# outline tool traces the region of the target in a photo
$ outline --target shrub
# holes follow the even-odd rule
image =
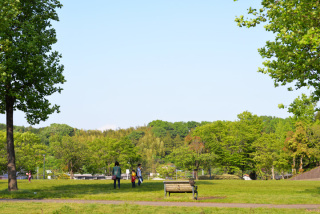
[[[70,179],[70,176],[66,174],[62,173],[63,174],[59,174],[54,177],[59,180],[62,179]]]

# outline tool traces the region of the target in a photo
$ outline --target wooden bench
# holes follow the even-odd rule
[[[164,188],[165,198],[168,192],[170,197],[170,193],[193,193],[193,199],[197,200],[198,196],[197,186],[193,186],[188,182],[190,181],[164,181]],[[195,196],[196,193],[196,198]]]

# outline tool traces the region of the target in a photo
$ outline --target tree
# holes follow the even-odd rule
[[[309,148],[311,159],[310,157],[309,165],[312,167],[319,166],[320,164],[320,125],[318,120],[316,123],[312,125],[308,131],[309,145],[310,150]]]
[[[49,126],[44,128],[41,128],[40,130],[40,134],[41,140],[44,144],[48,145],[49,143],[49,139],[55,135],[61,140],[63,136],[69,135],[70,136],[74,136],[75,134],[75,129],[65,124],[58,124],[54,123]]]
[[[159,164],[159,159],[165,155],[165,147],[164,143],[161,139],[156,137],[150,132],[148,132],[143,137],[139,139],[139,141],[137,145],[142,158],[144,169],[144,171],[151,172],[155,172],[157,167]]]
[[[59,112],[59,106],[51,104],[46,97],[56,92],[61,92],[62,88],[54,86],[57,84],[61,84],[65,82],[63,74],[63,66],[59,64],[61,56],[58,52],[51,50],[51,46],[57,42],[55,30],[52,28],[51,21],[59,21],[58,16],[55,9],[63,7],[58,0],[34,0],[24,1],[2,0],[0,4],[1,8],[0,23],[0,105],[0,114],[6,113],[7,137],[8,177],[8,191],[18,190],[17,183],[13,131],[13,111],[20,110],[26,113],[26,118],[29,124],[36,124],[47,119],[49,115],[55,112]]]
[[[243,171],[254,169],[254,164],[252,160],[251,155],[254,151],[254,149],[252,145],[254,141],[260,137],[262,130],[263,126],[262,121],[257,115],[253,115],[252,113],[246,111],[238,115],[237,115],[239,120],[233,123],[230,127],[231,131],[229,135],[224,144],[228,149],[230,151],[230,155],[229,160],[232,164],[230,165],[235,166],[241,170],[243,175]]]
[[[109,137],[105,137],[101,138],[96,138],[91,141],[88,141],[89,153],[90,154],[85,164],[87,171],[93,174],[100,173],[98,172],[106,174],[110,166],[110,164],[114,162],[114,157],[112,153],[112,148],[111,150],[112,145],[116,143],[118,139],[107,138]]]
[[[266,21],[265,29],[274,33],[275,37],[275,41],[267,41],[265,47],[258,50],[262,57],[268,59],[263,62],[264,68],[259,68],[258,71],[269,75],[274,81],[275,86],[284,85],[295,82],[296,89],[306,86],[311,86],[314,88],[313,95],[313,100],[319,100],[320,96],[320,77],[319,79],[320,65],[320,2],[316,0],[261,0],[262,8],[257,10],[250,7],[247,13],[255,18],[245,20],[244,16],[237,17],[235,20],[240,27],[245,26],[249,28]],[[292,87],[288,87],[288,90],[293,90]]]
[[[43,161],[43,154],[45,154],[46,148],[46,146],[40,143],[40,138],[36,135],[32,133],[28,132],[24,133],[15,133],[15,145],[17,157],[16,159],[17,169],[19,171],[27,171],[31,170],[33,173],[36,166],[42,165]]]
[[[280,141],[281,139],[282,138],[279,139],[276,134],[272,133],[267,133],[265,134],[264,134],[253,143],[253,147],[255,148],[255,152],[253,154],[253,160],[254,160],[256,164],[255,165],[259,172],[267,172],[271,171],[272,180],[273,179],[275,179],[275,169],[276,167],[283,171],[283,164],[288,166],[287,160],[285,156],[283,151],[284,143]]]
[[[205,142],[201,140],[201,138],[197,136],[193,137],[192,137],[188,135],[186,139],[187,146],[182,146],[178,148],[174,149],[174,150],[169,156],[171,160],[175,163],[177,167],[179,167],[183,169],[194,170],[196,179],[198,179],[198,172],[201,166],[202,167],[211,166],[217,157],[217,155],[212,152],[211,153],[208,147],[207,149]]]
[[[297,158],[300,158],[299,172],[303,172],[303,158],[311,156],[310,155],[309,140],[307,134],[304,124],[301,122],[297,122],[295,132],[288,132],[287,138],[285,142],[285,148],[290,152],[292,159],[292,171],[294,175],[296,172],[296,162]]]
[[[193,136],[197,136],[201,138],[203,140],[202,141],[206,142],[206,147],[210,149],[210,153],[211,152],[217,155],[216,159],[215,160],[212,164],[208,165],[209,170],[213,166],[228,166],[229,164],[230,163],[226,161],[226,156],[230,155],[229,151],[227,151],[226,147],[223,146],[227,136],[230,129],[230,124],[231,126],[232,122],[222,121],[216,121],[212,123],[211,123],[195,128],[195,129],[192,133]]]
[[[111,145],[111,156],[113,161],[112,162],[118,161],[123,168],[124,166],[127,170],[136,166],[136,164],[140,158],[140,156],[138,153],[138,148],[132,143],[128,137],[124,137],[112,144]]]
[[[88,153],[88,147],[85,141],[81,137],[77,136],[70,137],[69,135],[63,137],[61,142],[56,142],[52,145],[54,149],[54,154],[56,158],[61,160],[61,164],[62,168],[66,168],[67,170],[70,174],[70,178],[73,179],[73,176],[75,172],[79,172],[85,163],[86,160],[89,154]]]

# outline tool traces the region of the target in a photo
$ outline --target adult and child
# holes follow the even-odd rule
[[[140,186],[143,181],[142,172],[142,165],[140,164],[138,164],[137,172],[134,170],[132,170],[131,174],[131,178],[132,188],[136,187],[135,186],[135,180],[138,179],[138,186]],[[112,170],[112,178],[114,181],[114,189],[116,189],[116,183],[118,180],[118,187],[120,190],[120,183],[121,173],[121,169],[119,165],[119,161],[118,163],[116,160],[115,165]]]

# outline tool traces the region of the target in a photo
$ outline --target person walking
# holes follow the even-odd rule
[[[28,171],[30,172],[25,174],[29,177],[28,178],[29,184],[31,181],[31,176],[32,178],[31,171]]]
[[[140,185],[143,181],[142,173],[141,169],[142,171],[142,165],[140,164],[138,164],[137,172],[138,182],[138,186],[140,186]]]
[[[114,183],[114,189],[116,189],[116,181],[118,181],[118,187],[120,190],[120,183],[121,173],[121,169],[119,165],[119,162],[116,161],[112,171],[112,175],[115,176]]]

